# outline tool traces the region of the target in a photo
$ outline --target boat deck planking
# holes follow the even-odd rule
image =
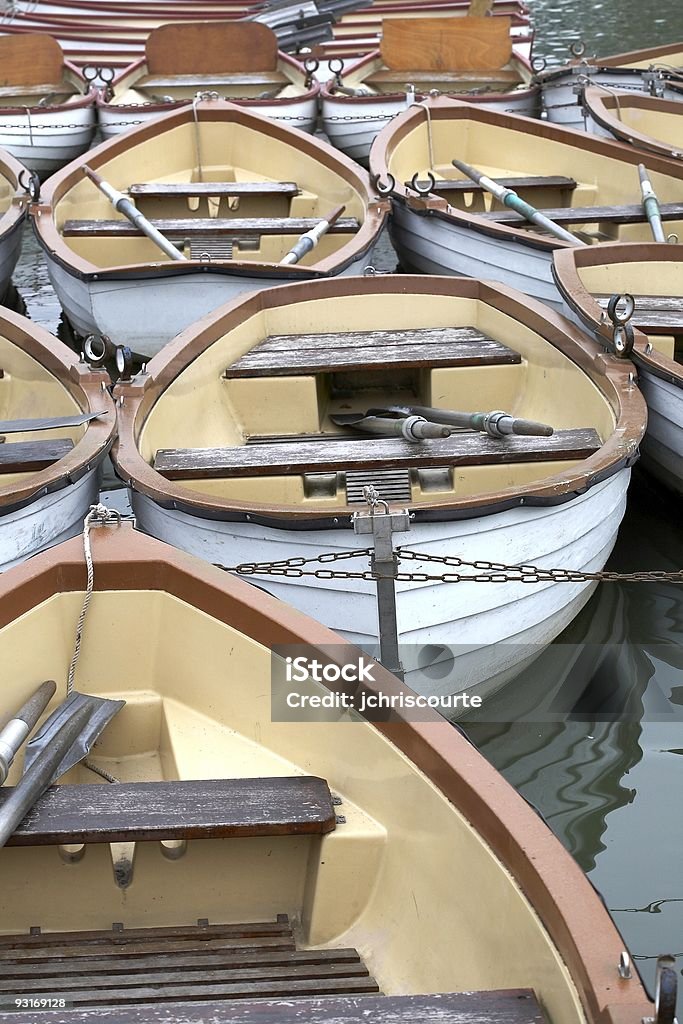
[[[269,336],[230,366],[225,373],[225,378],[285,376],[341,370],[385,367],[425,367],[521,364],[521,355],[473,327],[441,328]]]
[[[195,87],[202,89],[212,86],[229,85],[242,85],[265,86],[280,85],[284,87],[292,83],[282,72],[273,72],[263,71],[255,73],[237,73],[194,75],[151,76],[141,78],[135,84],[135,88],[150,89],[170,88],[177,86]]]
[[[647,218],[641,203],[616,206],[566,207],[552,209],[542,208],[541,212],[547,217],[561,224],[574,224],[604,222],[627,224],[645,222]],[[478,212],[477,216],[496,223],[509,223],[515,225],[526,224],[525,217],[511,210]],[[663,221],[683,220],[683,204],[675,203],[660,203],[660,214]]]
[[[295,182],[278,182],[274,181],[252,182],[247,181],[217,182],[202,181],[203,182],[154,182],[133,184],[126,190],[131,197],[140,198],[208,197],[224,196],[233,197],[271,195],[293,197],[301,193],[299,188]]]
[[[276,474],[292,475],[307,472],[328,472],[363,469],[380,466],[386,468],[484,465],[588,458],[601,447],[600,437],[592,428],[557,431],[550,437],[512,436],[497,440],[484,434],[459,434],[446,438],[414,443],[395,438],[359,436],[357,440],[302,442],[246,445],[227,448],[161,449],[156,452],[154,469],[167,479],[210,479],[230,476],[243,477]]]
[[[300,235],[319,225],[322,218],[281,218],[196,218],[150,219],[150,223],[164,234],[173,236],[204,235]],[[63,237],[104,237],[108,236],[125,237],[143,236],[143,232],[126,219],[116,220],[66,220],[62,230]],[[360,229],[360,222],[355,218],[348,217],[338,219],[328,230],[328,234],[357,233]]]

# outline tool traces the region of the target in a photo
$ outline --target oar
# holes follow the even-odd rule
[[[386,412],[408,416],[421,416],[433,422],[447,424],[460,428],[483,432],[495,437],[500,437],[508,435],[551,436],[554,431],[552,426],[539,422],[515,418],[510,414],[503,411],[479,412],[471,413],[410,405],[412,406],[391,406],[384,409],[370,409],[368,415]]]
[[[414,443],[430,438],[442,438],[450,436],[452,430],[447,426],[430,422],[421,416],[411,416],[395,418],[359,413],[357,414],[337,414],[330,417],[335,424],[341,426],[350,426],[362,432],[390,437],[397,436]]]
[[[298,240],[280,262],[280,265],[292,265],[296,263],[316,246],[321,238],[339,218],[345,209],[345,204],[334,208],[330,213],[311,229],[300,236]]]
[[[87,724],[92,710],[87,705],[78,708],[59,730],[50,746],[46,747],[26,771],[20,781],[0,808],[0,847],[4,846],[28,812],[51,783],[54,771]]]
[[[56,690],[55,681],[49,680],[41,684],[19,710],[13,716],[0,732],[0,785],[4,784],[17,752],[34,727],[38,719],[46,707]]]
[[[185,261],[186,257],[155,227],[144,216],[135,206],[131,200],[104,180],[95,172],[86,165],[83,169],[86,175],[110,201],[116,210],[122,214],[151,240],[167,255],[173,260],[180,261]]]
[[[664,233],[658,199],[650,181],[649,176],[644,164],[639,164],[638,167],[642,197],[642,204],[647,218],[651,228],[655,242],[666,242],[666,238]]]
[[[532,223],[547,230],[558,238],[576,246],[581,246],[586,244],[519,197],[515,191],[496,182],[469,165],[453,158],[452,164],[459,170],[497,198],[500,202],[516,211]]]
[[[0,434],[37,431],[78,426],[108,414],[105,410],[100,412],[90,413],[71,416],[36,419],[23,419],[0,421]]]

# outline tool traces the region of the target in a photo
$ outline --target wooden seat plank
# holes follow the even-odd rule
[[[0,949],[37,948],[53,945],[76,945],[113,946],[119,947],[143,940],[156,943],[162,940],[201,940],[202,945],[212,939],[257,937],[291,935],[291,927],[287,918],[282,921],[227,924],[147,927],[116,930],[55,931],[16,935],[0,935]],[[93,955],[100,955],[95,950]]]
[[[232,476],[243,477],[277,474],[291,475],[307,472],[330,472],[380,467],[384,468],[484,465],[552,460],[584,459],[595,453],[602,446],[599,437],[593,428],[557,431],[550,437],[523,437],[515,435],[497,440],[484,434],[464,433],[417,444],[395,438],[359,436],[357,440],[247,445],[228,448],[163,449],[156,452],[154,469],[167,479],[208,479]]]
[[[7,844],[15,846],[118,842],[242,836],[261,836],[323,834],[334,829],[336,820],[327,782],[315,777],[302,776],[286,778],[191,780],[163,783],[121,783],[113,787],[85,785],[56,786],[47,791],[25,818]],[[12,788],[5,787],[0,790],[0,807]]]
[[[247,235],[289,235],[298,236],[320,224],[320,218],[303,218],[277,217],[273,218],[200,218],[150,219],[152,224],[165,235],[186,237],[194,235],[228,235],[232,236]],[[126,219],[114,220],[66,220],[62,230],[63,237],[96,237],[107,236],[126,237],[143,236],[142,232]],[[357,218],[346,217],[338,219],[329,229],[329,234],[355,233],[361,228]]]
[[[644,222],[646,217],[641,204],[630,204],[618,206],[565,207],[552,209],[540,208],[543,214],[556,222],[564,224],[579,224],[599,222],[609,222],[626,224]],[[496,223],[525,224],[529,223],[523,217],[512,210],[497,210],[488,212],[479,212],[475,215]],[[660,203],[662,221],[683,220],[683,203]]]
[[[236,937],[232,936],[204,939],[198,945],[196,939],[141,939],[127,943],[116,938],[110,940],[110,950],[116,949],[116,957],[165,954],[180,952],[199,956],[214,953],[231,953],[236,951],[259,950],[293,951],[295,947],[294,938],[290,935]],[[57,957],[79,963],[96,959],[100,954],[98,948],[91,943],[80,945],[69,941],[62,945],[5,949],[0,952],[0,963],[4,968],[7,963],[49,963]]]
[[[227,368],[225,374],[226,379],[261,376],[282,376],[365,368],[376,369],[381,366],[404,367],[426,367],[519,364],[522,356],[472,326],[454,328],[401,329],[355,332],[269,336]]]
[[[74,443],[70,438],[61,439],[6,443],[0,443],[0,474],[27,472],[36,472],[49,467],[67,455],[73,449]]]
[[[577,183],[573,178],[558,175],[552,176],[536,176],[496,178],[497,182],[502,186],[517,190],[522,189],[563,189],[572,190],[577,187]],[[469,179],[437,179],[434,189],[435,192],[478,192],[485,191],[481,185]],[[411,182],[406,180],[405,185],[411,188]],[[426,185],[430,183],[426,180],[420,184]]]
[[[279,71],[259,71],[250,73],[246,72],[195,74],[161,75],[149,75],[138,80],[135,84],[135,89],[158,89],[178,87],[196,87],[201,90],[213,86],[228,85],[262,86],[279,85],[285,86],[289,84],[289,79]]]
[[[135,198],[146,197],[160,198],[218,196],[233,197],[271,195],[290,197],[298,195],[300,190],[294,182],[259,181],[204,182],[149,182],[132,184],[127,190],[129,195]]]
[[[683,330],[683,296],[663,296],[635,295],[635,309],[631,322],[634,326],[652,333],[675,333]],[[596,294],[595,298],[602,308],[606,310],[611,296]]]
[[[512,87],[520,83],[520,76],[517,71],[510,69],[503,69],[491,71],[428,71],[416,69],[401,71],[381,70],[369,75],[364,81],[367,85],[395,84],[403,86],[407,83],[419,84],[421,82],[449,85],[455,85],[459,88],[463,84],[499,83],[502,85]]]
[[[215,1024],[294,1024],[304,1020],[309,1024],[363,1024],[456,1024],[546,1024],[545,1017],[532,991],[528,989],[447,993],[423,995],[343,997],[283,1001],[205,1002],[182,1002],[121,1007],[116,1011],[116,1024],[203,1024],[209,1019]],[[46,1024],[96,1024],[112,1020],[112,1011],[101,1005],[87,1008],[72,1008],[42,1011]],[[35,1024],[35,1011],[0,1013],[0,1020],[12,1024]]]

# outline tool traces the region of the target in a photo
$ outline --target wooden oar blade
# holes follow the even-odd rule
[[[71,416],[31,419],[20,419],[5,421],[0,421],[0,434],[38,431],[74,427],[82,425],[107,414],[106,410],[92,413],[79,414]]]

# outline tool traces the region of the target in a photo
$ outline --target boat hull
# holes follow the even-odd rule
[[[6,296],[14,269],[20,256],[24,222],[23,217],[0,238],[0,303]]]
[[[151,109],[144,105],[134,106],[101,103],[98,107],[99,126],[104,139],[109,139],[148,122],[160,115],[185,105],[186,103],[166,104],[161,108],[152,105]],[[251,101],[243,105],[253,112],[310,134],[315,131],[318,113],[316,96],[290,100],[285,103],[280,102],[264,103]]]
[[[501,687],[558,635],[591,596],[594,582],[509,583],[410,582],[397,584],[397,620],[407,683],[422,693],[441,696],[466,690],[486,695]],[[623,469],[561,505],[516,508],[493,514],[465,519],[413,524],[410,532],[397,538],[406,548],[431,555],[458,555],[467,559],[599,571],[612,549],[625,508],[630,469]],[[175,508],[164,508],[135,490],[130,498],[139,526],[148,533],[214,563],[226,566],[358,549],[359,543],[350,531],[276,529],[251,523],[206,519]],[[316,618],[366,649],[376,650],[379,636],[375,587],[371,581],[272,577],[257,576],[254,580],[268,592]],[[433,562],[403,562],[403,570],[433,574],[446,570]],[[354,570],[366,569],[367,556],[351,563]]]
[[[374,100],[363,98],[338,98],[322,95],[322,116],[323,128],[331,143],[348,156],[367,167],[371,147],[376,136],[390,120],[415,101],[412,93],[409,100],[405,96],[379,97]],[[539,89],[534,87],[484,100],[477,97],[476,102],[487,109],[532,117],[539,116]],[[464,94],[455,97],[467,102],[469,97]]]
[[[639,368],[639,383],[648,407],[648,426],[642,445],[643,465],[662,482],[683,496],[683,388],[678,384],[655,375],[644,368]]]
[[[517,241],[489,237],[481,232],[467,229],[454,222],[416,212],[399,203],[394,203],[390,224],[390,235],[405,269],[414,269],[424,273],[489,279],[512,287],[545,303],[561,312],[562,302],[552,275],[552,253]]]
[[[28,168],[36,172],[43,179],[87,151],[91,144],[96,128],[96,116],[94,103],[86,107],[82,105],[46,112],[33,108],[24,112],[14,111],[0,115],[0,147],[8,151]]]
[[[84,519],[91,505],[98,501],[100,473],[101,464],[92,468],[78,480],[43,496],[23,507],[0,515],[0,572],[7,570],[39,552],[77,535],[82,531]]]
[[[83,338],[91,334],[108,337],[116,345],[126,346],[139,356],[150,358],[182,330],[218,307],[250,292],[287,283],[286,276],[260,277],[227,273],[205,273],[199,268],[194,272],[177,276],[135,278],[128,276],[103,280],[84,279],[71,272],[45,252],[49,275],[64,312],[75,332]],[[337,277],[362,275],[366,267],[371,264],[375,245],[343,269]]]
[[[610,90],[623,90],[650,93],[648,73],[644,70],[593,68],[581,64],[562,73],[555,73],[542,80],[542,105],[548,121],[563,126],[606,136],[610,135],[599,127],[580,102],[580,97],[574,90],[581,78],[592,86],[603,86]],[[680,93],[663,85],[657,94],[666,99],[680,101],[683,97]]]

